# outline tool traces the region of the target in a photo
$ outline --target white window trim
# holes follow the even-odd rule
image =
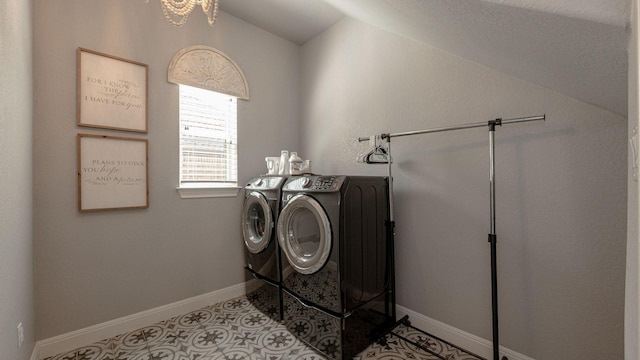
[[[203,187],[200,183],[196,186],[190,187],[180,186],[176,188],[179,194],[182,199],[205,198],[214,198],[233,197],[237,197],[242,187],[233,186],[215,187]]]

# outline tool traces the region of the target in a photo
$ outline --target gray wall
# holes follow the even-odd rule
[[[0,244],[0,353],[4,359],[28,359],[33,348],[35,328],[34,305],[32,208],[33,194],[32,170],[33,166],[32,153],[33,82],[31,69],[32,63],[32,2],[21,0],[0,1],[0,104]],[[16,326],[20,321],[24,325],[25,341],[18,350]]]
[[[176,28],[164,19],[159,2],[153,1],[148,4],[141,0],[36,0],[35,5],[35,173],[35,243],[38,339],[46,338],[244,282],[242,244],[239,223],[242,197],[230,198],[181,200],[176,191],[178,176],[178,87],[167,82],[167,67],[173,55],[186,46],[201,44],[212,46],[226,53],[242,68],[250,86],[251,101],[239,101],[239,178],[241,183],[265,170],[264,156],[279,154],[280,148],[294,149],[298,148],[299,120],[298,93],[299,47],[222,12],[214,28],[209,27],[203,13],[196,9],[185,26]],[[76,47],[82,47],[149,64],[149,151],[150,209],[87,213],[77,211],[76,133],[94,133],[123,136],[145,136],[126,132],[93,130],[76,126]],[[25,159],[10,159],[14,163],[28,165]]]
[[[627,122],[625,118],[446,53],[346,19],[302,47],[302,154],[314,161],[314,170],[321,173],[386,174],[383,166],[356,164],[355,158],[366,146],[355,141],[360,136],[457,124],[547,113],[547,122],[504,126],[496,131],[496,172],[498,255],[501,345],[537,359],[572,359],[623,358],[623,326],[627,188]],[[396,246],[398,304],[485,339],[491,339],[491,308],[488,234],[489,230],[488,129],[477,129],[393,139],[392,143],[397,231]]]
[[[625,359],[638,359],[640,355],[639,331],[638,326],[640,318],[639,310],[640,304],[639,289],[640,277],[638,261],[639,257],[638,206],[638,179],[633,179],[633,156],[631,151],[629,157],[628,194],[626,267],[625,298]],[[631,34],[628,49],[629,63],[628,74],[628,115],[629,119],[628,124],[629,137],[633,136],[633,130],[638,130],[639,120],[639,90],[638,67],[639,63],[638,50],[639,46],[638,29],[639,22],[638,11],[638,0],[633,0],[631,12]],[[638,146],[636,141],[635,147],[637,152]]]

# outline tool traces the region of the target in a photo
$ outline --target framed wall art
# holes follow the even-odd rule
[[[78,48],[77,53],[77,124],[82,126],[147,133],[148,101],[148,65],[83,48]]]
[[[79,211],[113,210],[135,208],[149,208],[148,171],[148,139],[86,134],[77,134],[78,148],[78,203]]]

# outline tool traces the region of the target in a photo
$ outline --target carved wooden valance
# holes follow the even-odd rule
[[[195,45],[183,49],[176,53],[169,64],[168,73],[168,81],[173,83],[197,87],[222,93],[240,98],[240,99],[249,100],[249,89],[247,81],[242,71],[238,65],[224,53],[212,47],[201,45]]]

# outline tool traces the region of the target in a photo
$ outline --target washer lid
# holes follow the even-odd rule
[[[280,244],[283,251],[289,262],[296,271],[303,274],[312,274],[323,268],[329,257],[332,243],[330,222],[322,206],[313,198],[307,195],[300,194],[293,197],[281,211],[278,221],[277,231]]]
[[[256,254],[264,250],[269,244],[272,235],[272,231],[274,224],[272,211],[267,200],[263,194],[254,190],[246,196],[243,208],[242,219],[242,228],[244,241],[247,248],[250,252]]]

